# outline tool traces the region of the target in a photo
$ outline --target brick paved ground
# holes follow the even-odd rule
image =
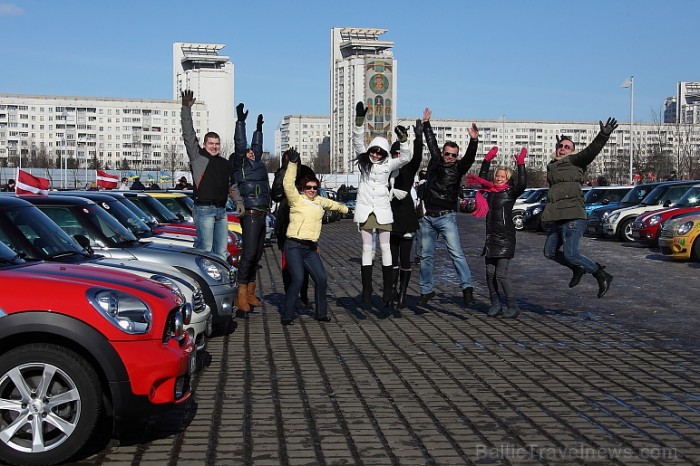
[[[697,264],[672,263],[652,250],[585,238],[581,249],[609,267],[615,278],[609,295],[597,300],[595,281],[588,275],[576,289],[568,289],[569,272],[541,257],[542,234],[519,233],[518,255],[510,273],[519,290],[522,318],[512,321],[486,318],[487,299],[480,253],[484,225],[465,215],[459,217],[463,245],[475,278],[478,306],[465,310],[444,248],[439,251],[439,296],[425,309],[410,307],[392,315],[379,308],[363,309],[359,304],[359,235],[349,219],[325,226],[320,248],[330,277],[329,295],[332,323],[319,324],[306,312],[293,327],[281,327],[278,310],[283,293],[277,249],[265,250],[258,288],[265,298],[261,314],[239,321],[234,331],[211,340],[202,359],[192,404],[134,425],[118,439],[104,439],[81,464],[209,464],[213,465],[450,464],[700,464],[700,352],[695,335],[700,327],[696,309],[700,296]],[[418,295],[416,268],[409,294]],[[379,284],[380,270],[376,266],[375,277]]]

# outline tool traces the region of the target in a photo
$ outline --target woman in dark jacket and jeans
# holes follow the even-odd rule
[[[468,175],[468,184],[481,184],[482,188],[476,195],[477,205],[473,215],[478,218],[486,217],[486,242],[482,253],[485,257],[487,283],[490,295],[491,304],[487,316],[494,317],[500,314],[502,308],[498,289],[499,284],[505,294],[507,309],[503,315],[506,319],[518,317],[519,311],[508,275],[510,260],[514,257],[516,242],[516,231],[512,218],[512,209],[516,199],[525,190],[527,183],[527,175],[525,165],[527,151],[524,147],[519,154],[514,156],[517,166],[517,174],[514,181],[512,169],[502,166],[496,168],[493,175],[493,182],[487,181],[491,162],[496,156],[498,150],[495,146],[485,156],[481,166],[479,177]],[[488,192],[488,202],[484,199],[482,192]]]

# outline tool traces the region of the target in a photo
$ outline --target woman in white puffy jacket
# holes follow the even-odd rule
[[[362,265],[361,269],[362,285],[362,303],[370,303],[372,295],[372,232],[377,231],[382,256],[383,300],[386,307],[391,304],[393,296],[393,284],[392,259],[390,245],[390,235],[393,219],[389,181],[392,172],[398,169],[410,161],[410,150],[407,141],[408,134],[404,126],[396,126],[395,132],[400,142],[400,156],[393,159],[389,157],[390,146],[388,140],[382,137],[374,137],[368,146],[365,145],[364,121],[367,110],[362,101],[356,104],[356,116],[353,134],[353,146],[357,156],[356,160],[360,171],[360,179],[355,207],[354,220],[358,225],[362,238]]]

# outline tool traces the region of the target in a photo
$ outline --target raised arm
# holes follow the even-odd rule
[[[458,172],[460,176],[466,173],[472,165],[474,163],[478,146],[478,142],[479,132],[477,127],[473,122],[472,125],[469,129],[468,132],[470,136],[470,141],[464,156],[457,162],[457,166]]]
[[[516,198],[526,189],[527,183],[527,173],[525,165],[525,159],[527,154],[527,150],[524,146],[521,150],[520,154],[513,155],[515,160],[517,168],[517,172],[515,180],[513,184],[514,187],[513,194]]]
[[[422,121],[423,134],[425,135],[425,143],[427,146],[432,159],[440,159],[441,156],[441,152],[432,129],[430,121],[432,114],[431,110],[427,107],[424,111]]]
[[[363,154],[367,149],[365,145],[364,130],[364,122],[367,109],[361,101],[356,104],[356,111],[355,124],[353,128],[353,136],[352,140],[353,144],[353,149],[356,154]]]
[[[600,129],[599,133],[589,145],[581,151],[569,156],[572,164],[584,168],[592,163],[607,142],[611,134],[618,125],[616,118],[608,118],[608,119],[605,125],[599,120]]]
[[[191,112],[191,108],[194,104],[196,100],[193,95],[193,91],[189,90],[181,91],[181,125],[183,134],[183,138],[188,158],[192,161],[194,157],[196,157],[199,151],[199,144],[193,124]]]
[[[253,134],[251,148],[254,154],[256,160],[260,161],[262,157],[263,147],[263,137],[262,126],[264,122],[263,119],[263,115],[259,113],[257,120],[256,129]]]
[[[494,145],[484,157],[480,170],[479,174],[478,176],[483,179],[487,179],[490,168],[491,161],[496,157],[498,151],[498,147]]]
[[[234,171],[240,170],[243,164],[247,147],[246,125],[245,122],[249,111],[244,111],[244,103],[240,103],[236,106],[237,114],[237,119],[234,136],[234,151],[229,158],[231,159]]]
[[[395,132],[400,143],[400,153],[399,157],[395,159],[391,158],[388,160],[389,165],[389,169],[392,171],[405,165],[411,160],[410,149],[407,140],[408,135],[407,130],[404,126],[396,125]]]

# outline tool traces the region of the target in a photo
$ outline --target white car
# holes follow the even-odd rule
[[[699,182],[695,180],[693,181],[677,181],[667,182],[660,184],[649,193],[639,205],[618,209],[614,211],[604,220],[603,225],[604,234],[608,237],[613,237],[625,242],[631,242],[635,240],[632,234],[632,224],[637,216],[645,212],[651,212],[673,206],[683,195],[691,187]]]

